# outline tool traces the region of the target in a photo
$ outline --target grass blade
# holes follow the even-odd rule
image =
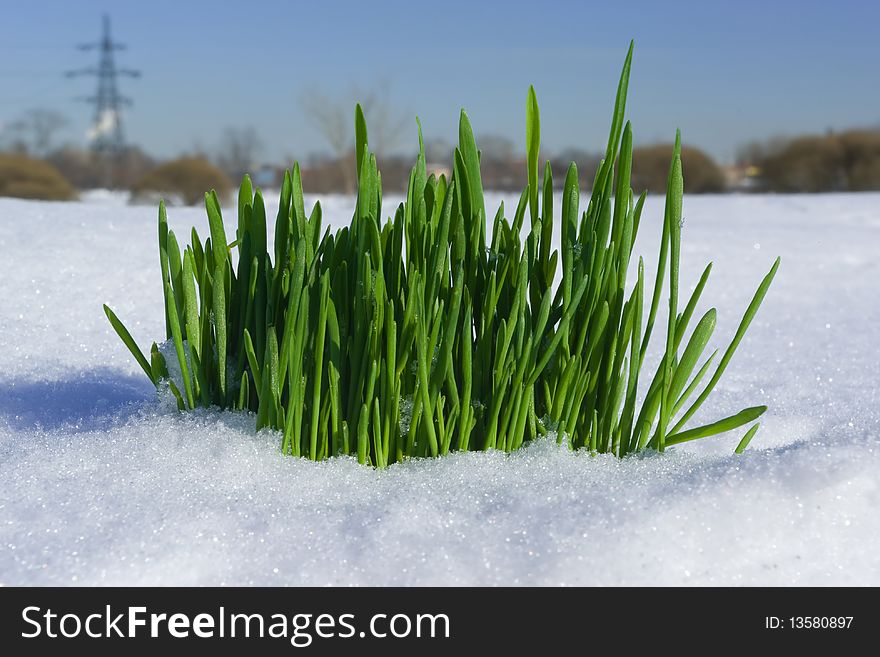
[[[761,424],[755,423],[746,433],[739,443],[735,450],[735,454],[742,454],[746,449],[750,443],[752,439],[757,432]]]
[[[758,406],[745,409],[736,414],[710,424],[667,436],[666,445],[673,445],[697,439],[715,435],[735,429],[756,419],[767,410],[767,406]]]
[[[147,375],[154,384],[159,383],[154,378],[153,372],[150,363],[146,358],[124,325],[110,308],[105,304],[103,304],[104,311],[111,325]]]

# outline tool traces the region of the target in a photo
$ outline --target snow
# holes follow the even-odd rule
[[[541,441],[514,455],[471,453],[371,470],[347,458],[315,463],[280,456],[278,434],[253,432],[253,417],[210,410],[178,415],[170,399],[159,398],[107,323],[100,303],[110,304],[143,347],[164,337],[154,207],[126,206],[97,194],[69,204],[0,199],[0,247],[5,256],[0,308],[0,585],[177,585],[880,585],[880,416],[876,390],[880,335],[880,194],[809,196],[713,196],[685,198],[682,256],[683,289],[691,289],[709,258],[715,266],[703,298],[720,309],[714,347],[725,348],[755,288],[778,254],[783,265],[759,313],[711,401],[697,419],[711,420],[749,405],[768,404],[761,429],[744,455],[732,454],[741,432],[634,458],[593,457]],[[646,206],[636,253],[655,253],[663,200],[652,196]],[[170,208],[171,226],[183,237],[193,225],[208,233],[202,208]],[[325,222],[347,224],[354,200],[331,196],[323,203]],[[397,201],[386,197],[383,211],[391,213]],[[494,211],[500,197],[491,195],[486,203]],[[655,263],[647,260],[648,281]]]
[[[123,190],[113,190],[101,188],[87,190],[81,191],[78,196],[80,201],[91,203],[111,204],[119,206],[129,203],[131,196],[130,192]]]

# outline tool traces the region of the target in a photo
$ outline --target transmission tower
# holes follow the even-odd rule
[[[81,99],[95,106],[93,123],[89,133],[92,149],[101,155],[118,156],[124,151],[124,137],[121,108],[132,104],[131,99],[120,93],[117,84],[117,77],[126,77],[137,78],[141,75],[140,71],[115,67],[114,51],[125,50],[125,44],[113,41],[111,37],[109,16],[105,14],[103,18],[103,33],[101,41],[78,45],[78,49],[84,51],[99,50],[98,66],[65,72],[66,77],[89,76],[96,76],[98,81],[96,95]]]

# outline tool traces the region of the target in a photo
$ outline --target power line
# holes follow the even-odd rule
[[[57,76],[57,70],[39,70],[17,69],[0,69],[0,77],[26,77],[28,78],[40,76]]]

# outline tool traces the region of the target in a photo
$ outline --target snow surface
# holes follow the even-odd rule
[[[253,432],[253,417],[210,410],[178,415],[169,401],[158,397],[105,319],[100,303],[110,303],[143,347],[164,336],[154,208],[123,206],[101,195],[71,204],[0,199],[0,247],[5,257],[0,294],[0,583],[10,585],[310,585],[389,584],[416,585],[880,585],[880,427],[877,394],[880,333],[880,195],[687,197],[684,206],[682,282],[691,288],[710,257],[716,262],[704,299],[720,309],[714,346],[725,348],[757,284],[778,254],[783,260],[776,281],[718,389],[698,419],[709,420],[761,402],[770,407],[748,452],[733,455],[740,432],[622,461],[574,453],[543,440],[514,455],[471,453],[401,464],[379,473],[346,459],[315,463],[280,456],[278,434]],[[647,201],[636,253],[654,254],[662,217],[662,198]],[[171,207],[170,222],[184,240],[192,224],[208,234],[203,209]],[[347,224],[354,200],[331,196],[323,203],[325,223]]]

